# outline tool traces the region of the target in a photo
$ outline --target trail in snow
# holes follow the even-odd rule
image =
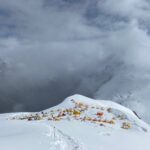
[[[74,150],[84,150],[83,146],[84,145],[78,142],[78,141],[67,135],[62,132],[61,130],[57,129],[55,128],[57,127],[52,127],[54,128],[50,128],[50,134],[47,136],[50,136],[51,141],[50,142],[50,150],[67,150],[65,149]]]

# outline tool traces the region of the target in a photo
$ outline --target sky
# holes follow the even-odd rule
[[[0,0],[0,112],[25,111],[38,111],[55,105],[61,102],[64,98],[77,93],[94,98],[113,99],[111,91],[114,89],[119,89],[123,86],[128,87],[124,84],[122,85],[116,81],[119,73],[119,80],[128,79],[129,71],[131,76],[136,76],[135,81],[131,83],[133,88],[137,87],[145,79],[138,77],[143,73],[149,76],[150,69],[150,27],[150,4],[149,0],[74,0]],[[111,88],[104,87],[108,82],[111,83]],[[130,84],[130,80],[125,80],[125,82]],[[115,96],[119,92],[113,91]],[[141,94],[141,98],[145,97]],[[102,88],[103,93],[100,92]]]

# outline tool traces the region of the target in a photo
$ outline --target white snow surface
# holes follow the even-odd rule
[[[45,110],[41,112],[31,113],[20,113],[0,114],[0,150],[150,150],[150,126],[138,118],[131,110],[111,101],[98,100],[94,100],[80,95],[74,95],[66,99],[60,104],[52,108]],[[80,110],[81,114],[77,116],[71,114],[67,115],[68,110]],[[123,129],[122,124],[127,121],[131,126],[131,127],[127,129]],[[29,118],[33,117],[35,114],[40,116],[42,115],[41,119],[37,120],[33,119],[29,121]],[[81,109],[74,106],[76,104],[81,104]],[[96,116],[98,112],[102,112],[102,116]],[[62,112],[67,113],[63,116],[58,116]],[[110,124],[108,121],[112,120],[112,117],[114,122]],[[86,109],[82,111],[85,105]],[[123,119],[118,117],[123,116]],[[109,108],[112,111],[108,111]]]

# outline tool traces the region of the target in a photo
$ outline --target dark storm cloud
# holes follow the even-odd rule
[[[1,79],[0,92],[0,112],[13,111],[18,111],[22,110],[31,111],[40,110],[49,107],[58,103],[64,98],[74,93],[78,93],[93,97],[99,88],[111,79],[116,71],[116,68],[123,64],[138,66],[140,68],[144,67],[149,68],[150,63],[149,58],[149,38],[147,24],[150,17],[149,12],[148,2],[141,0],[125,0],[121,1],[115,0],[110,0],[106,1],[100,0],[49,0],[6,0],[4,1],[0,0],[0,55],[2,60],[1,64],[0,81]]]

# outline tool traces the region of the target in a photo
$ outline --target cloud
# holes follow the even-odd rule
[[[123,76],[121,72],[122,66],[126,66],[127,70],[135,70],[141,72],[149,70],[150,65],[149,58],[150,54],[149,47],[149,21],[150,15],[149,2],[145,0],[118,0],[79,0],[75,1],[71,0],[26,0],[0,1],[0,51],[2,71],[0,79],[2,81],[0,87],[0,106],[5,106],[0,108],[0,112],[25,110],[26,111],[34,111],[43,109],[54,105],[58,103],[64,98],[72,94],[78,93],[93,97],[97,94],[99,98],[104,98],[111,99],[108,89],[104,91],[106,96],[99,95],[103,86],[108,84],[118,73]],[[112,83],[115,88],[120,88],[120,85],[116,82]]]

